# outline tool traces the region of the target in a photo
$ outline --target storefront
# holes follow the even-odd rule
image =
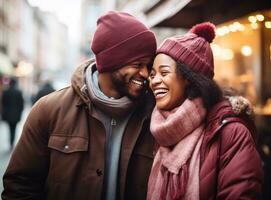
[[[11,61],[7,55],[0,52],[0,74],[3,74],[10,75],[14,72],[14,68]]]
[[[222,86],[226,86],[234,88],[242,95],[248,98],[256,108],[256,112],[260,113],[269,114],[271,115],[271,109],[270,105],[271,97],[271,78],[270,80],[271,72],[271,9],[263,12],[256,12],[228,22],[221,24],[217,26],[217,36],[212,46],[214,54],[216,70],[215,71],[216,75],[215,78]]]
[[[254,0],[249,1],[231,0],[227,1],[203,0],[191,0],[179,11],[173,15],[167,17],[155,25],[156,28],[162,27],[175,28],[189,28],[198,23],[205,21],[213,22],[217,27],[217,36],[212,45],[214,54],[215,70],[215,79],[222,87],[232,87],[239,93],[249,99],[254,107],[255,113],[256,124],[259,135],[258,145],[260,154],[263,162],[264,174],[263,199],[271,199],[271,193],[270,189],[271,183],[271,0],[258,1]],[[151,13],[158,9],[159,5],[153,8],[147,15],[151,15]]]
[[[271,9],[263,12],[257,12],[249,14],[235,20],[224,23],[217,26],[217,36],[212,46],[214,54],[215,67],[215,78],[220,85],[234,88],[242,95],[250,100],[254,107],[256,124],[259,136],[258,144],[261,157],[263,162],[265,183],[263,187],[264,199],[270,199],[271,197],[270,187],[271,183],[271,86]]]

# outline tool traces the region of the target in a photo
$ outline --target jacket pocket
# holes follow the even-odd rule
[[[52,189],[52,183],[71,184],[73,181],[78,183],[83,181],[84,177],[83,173],[86,173],[88,165],[86,164],[88,155],[87,150],[88,152],[88,139],[76,136],[58,135],[54,134],[49,137],[48,147],[50,150],[50,158],[47,182],[48,191]]]
[[[83,151],[87,151],[88,149],[88,139],[80,137],[75,136],[59,135],[51,135],[49,139],[48,146],[49,148],[57,150],[64,153],[70,153]]]

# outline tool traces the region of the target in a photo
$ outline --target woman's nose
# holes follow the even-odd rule
[[[161,83],[162,81],[161,77],[159,75],[155,75],[150,79],[150,83],[153,85]]]

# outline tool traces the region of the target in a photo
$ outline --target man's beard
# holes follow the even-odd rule
[[[126,96],[132,100],[133,101],[137,101],[141,99],[145,96],[145,94],[147,91],[147,84],[145,83],[142,89],[140,94],[138,95],[133,95],[129,92],[129,88],[130,80],[126,80],[125,77],[126,76],[120,76],[122,77],[112,75],[112,81],[117,91],[119,92],[120,96]]]

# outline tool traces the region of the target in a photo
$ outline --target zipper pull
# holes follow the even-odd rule
[[[111,120],[111,124],[112,126],[116,126],[116,120],[112,118]]]

